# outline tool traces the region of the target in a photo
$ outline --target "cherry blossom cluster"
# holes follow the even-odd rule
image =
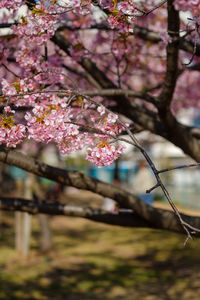
[[[6,106],[4,109],[4,113],[0,118],[0,144],[6,144],[7,147],[16,147],[16,145],[22,142],[26,136],[26,127],[22,124],[15,124],[14,121],[14,114],[13,116],[14,111],[11,110],[9,106]]]
[[[86,156],[88,160],[99,166],[105,166],[111,164],[116,159],[117,159],[124,149],[121,145],[116,146],[109,144],[110,136],[115,137],[122,131],[123,126],[117,122],[118,116],[112,113],[106,113],[104,106],[99,106],[97,110],[91,118],[90,128],[94,128],[98,133],[92,135],[87,132],[81,132],[79,128],[88,128],[88,124],[86,125],[83,121],[83,111],[80,115],[80,111],[77,108],[73,109],[73,107],[67,107],[67,99],[65,98],[61,99],[54,95],[49,95],[48,103],[44,104],[37,103],[30,114],[28,111],[25,116],[27,123],[28,137],[33,139],[38,142],[45,142],[43,143],[55,142],[62,153],[65,154],[71,153],[75,151],[80,150],[87,146],[90,146],[87,151],[87,155]],[[98,123],[96,123],[97,118],[95,116],[96,113],[100,114]],[[99,157],[102,152],[101,158]]]
[[[88,119],[87,109],[91,106],[86,100],[82,101],[84,104],[84,111],[80,112],[82,108],[82,103],[79,109],[67,106],[68,97],[60,98],[54,94],[46,92],[44,93],[36,92],[36,84],[29,78],[24,79],[18,79],[10,83],[5,79],[2,80],[2,90],[4,99],[15,106],[32,106],[33,110],[25,114],[26,126],[21,124],[15,125],[13,120],[13,116],[2,116],[1,129],[1,143],[5,143],[7,147],[14,147],[25,139],[27,131],[28,138],[36,141],[46,143],[55,142],[62,154],[67,154],[88,147],[87,154],[87,159],[99,166],[105,166],[112,163],[123,151],[124,147],[118,145],[110,144],[110,134],[113,138],[117,138],[118,134],[122,131],[123,127],[118,121],[118,116],[112,112],[107,112],[103,106],[99,106],[94,110],[95,106],[93,104],[93,112],[90,117],[90,127],[98,131],[95,135],[87,132],[79,132],[80,127],[86,128],[83,119],[84,112]],[[25,47],[21,51],[27,52],[27,63],[23,65],[27,70],[34,67],[42,69],[43,64],[40,64],[28,54],[34,54],[34,51],[29,52]],[[41,70],[41,74],[34,75],[33,77],[37,82],[41,83],[43,79],[37,77],[44,75]],[[7,108],[4,113],[8,114],[16,112]],[[99,152],[105,153],[101,159],[99,159]],[[72,93],[68,89],[65,94],[69,95]],[[50,69],[47,62],[44,69]],[[18,51],[18,55],[23,52]],[[39,57],[36,54],[35,58]]]
[[[44,143],[55,142],[62,153],[65,154],[80,150],[86,146],[90,146],[87,152],[87,159],[99,166],[105,166],[113,162],[123,151],[124,147],[119,145],[116,147],[110,144],[111,137],[115,139],[123,129],[123,127],[118,121],[118,116],[112,112],[107,112],[103,106],[98,106],[97,110],[92,113],[89,121],[90,123],[90,128],[94,128],[96,132],[95,134],[91,134],[86,131],[81,133],[78,128],[82,127],[88,129],[88,124],[83,123],[83,117],[84,113],[87,114],[87,110],[89,106],[88,102],[84,99],[85,111],[80,112],[82,108],[79,109],[67,106],[68,97],[60,98],[54,94],[46,93],[42,94],[38,93],[34,95],[40,102],[33,103],[36,98],[31,98],[31,102],[33,106],[32,112],[25,113],[26,127],[21,124],[15,125],[13,121],[13,116],[7,116],[7,114],[16,112],[8,107],[5,110],[6,116],[2,115],[1,126],[1,143],[5,143],[9,147],[14,147],[24,139],[26,131],[27,130],[29,139]],[[17,96],[15,96],[23,87],[24,82],[20,81],[13,86],[4,81],[3,84],[3,91],[7,97],[15,99],[17,105]],[[34,96],[32,95],[26,95],[19,97],[22,99]],[[23,106],[26,100],[22,100],[21,99]],[[102,153],[102,159],[99,158],[100,153]],[[66,94],[70,94],[67,90]]]
[[[73,116],[72,109],[65,109],[67,103],[63,102],[58,105],[53,104],[47,105],[37,103],[32,111],[32,114],[28,112],[26,113],[25,118],[27,121],[29,137],[39,142],[43,142],[48,143],[52,141],[56,141],[58,143],[68,136],[72,137],[79,134],[78,127],[75,125],[71,124],[71,120]]]
[[[134,16],[135,8],[133,1],[129,0],[131,1],[122,2],[118,3],[117,1],[113,1],[113,4],[115,5],[110,6],[109,9],[111,11],[111,15],[108,18],[108,22],[111,27],[111,28],[115,28],[120,32],[128,33],[129,32],[133,32],[133,24],[135,20]]]
[[[108,114],[103,106],[98,106],[97,110],[99,113],[102,118],[103,116],[103,123],[101,117],[98,123],[97,123],[96,119],[93,120],[95,124],[95,127],[101,132],[105,133],[105,134],[102,138],[102,134],[97,134],[96,137],[97,137],[96,142],[93,142],[94,146],[87,149],[86,159],[90,161],[94,164],[100,167],[105,166],[107,166],[113,163],[113,161],[117,159],[124,152],[125,148],[125,146],[121,145],[115,145],[110,143],[110,138],[111,136],[115,138],[122,132],[123,128],[123,126],[118,121],[118,115],[110,112]]]
[[[21,106],[30,106],[34,105],[38,95],[36,93],[28,94],[29,92],[31,93],[35,88],[35,87],[34,83],[30,81],[25,79],[17,80],[11,83],[8,83],[6,79],[3,79],[2,82],[2,87],[3,97],[6,96],[6,98],[9,98],[10,103],[15,105],[16,107]],[[17,95],[21,94],[23,95],[25,93],[26,95],[20,97]]]
[[[115,114],[110,112],[108,114],[103,106],[98,106],[97,110],[102,118],[99,119],[99,122],[97,122],[97,116],[91,117],[91,119],[93,122],[93,126],[94,126],[98,129],[106,134],[108,134],[108,139],[110,135],[116,138],[122,131],[123,130],[123,126],[118,121],[118,115]]]
[[[22,17],[22,22],[18,25],[13,25],[12,28],[13,32],[20,38],[24,38],[22,39],[27,43],[36,43],[36,45],[41,45],[47,42],[53,35],[55,31],[55,27],[57,19],[57,15],[51,14],[49,12],[42,2],[38,2],[38,3],[34,9],[28,12],[26,17]]]
[[[86,159],[93,163],[94,164],[100,167],[105,166],[107,166],[113,163],[113,161],[117,159],[124,151],[124,146],[121,145],[115,146],[108,143],[103,142],[102,145],[100,142],[99,146],[91,148],[88,148],[86,155]]]

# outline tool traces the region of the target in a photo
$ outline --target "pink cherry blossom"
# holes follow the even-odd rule
[[[113,161],[119,157],[123,152],[124,151],[124,147],[120,145],[118,146],[116,146],[108,144],[106,146],[106,143],[104,147],[100,146],[102,145],[91,148],[88,148],[86,156],[87,160],[91,161],[93,163],[99,167],[106,166],[107,166],[113,163]]]

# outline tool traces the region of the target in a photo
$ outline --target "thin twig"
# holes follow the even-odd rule
[[[200,163],[191,163],[193,164],[182,165],[174,167],[163,169],[158,171],[159,174],[162,173],[178,169],[180,169],[192,167],[198,167],[200,164]]]

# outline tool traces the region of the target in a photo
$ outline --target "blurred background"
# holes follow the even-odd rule
[[[31,216],[26,213],[16,213],[0,211],[0,299],[81,299],[145,299],[149,300],[160,299],[200,299],[200,259],[199,255],[200,247],[198,239],[191,241],[184,247],[185,236],[165,231],[133,228],[126,228],[101,224],[78,218],[45,215]],[[86,161],[82,152],[67,156],[60,156],[53,144],[34,151],[36,157],[51,165],[71,170],[80,170],[93,177],[118,186],[136,194],[144,201],[151,205],[166,209],[171,209],[159,189],[146,196],[145,191],[153,185],[153,175],[141,156],[134,148],[127,146],[125,154],[110,167],[98,168]],[[74,188],[59,185],[49,180],[38,178],[14,167],[9,167],[1,164],[1,196],[17,196],[27,199],[42,199],[46,201],[60,201],[65,204],[81,206],[91,206],[97,208],[102,208],[114,213],[120,209],[113,200],[99,196],[87,191],[80,191]],[[187,168],[164,173],[163,179],[174,201],[180,210],[188,214],[200,216],[199,184],[199,168]],[[191,159],[185,156],[180,150],[164,140],[153,136],[147,132],[138,133],[138,138],[151,156],[159,169],[174,167],[179,165],[191,163]],[[199,118],[195,118],[192,122],[197,122]],[[28,146],[33,150],[33,144]]]

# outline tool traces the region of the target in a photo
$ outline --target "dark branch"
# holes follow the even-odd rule
[[[169,0],[171,1],[168,1],[168,33],[172,40],[167,46],[167,54],[166,73],[165,80],[163,86],[163,88],[158,98],[159,98],[159,103],[158,107],[159,109],[159,113],[162,119],[164,118],[164,122],[168,117],[168,115],[171,116],[171,113],[170,106],[175,88],[177,79],[178,71],[178,64],[179,42],[179,30],[180,24],[179,19],[179,15],[178,11],[175,10],[173,6],[173,0]]]
[[[101,89],[86,91],[80,91],[83,95],[92,96],[98,96],[107,97],[120,96],[133,97],[142,99],[146,101],[155,105],[157,104],[154,97],[151,96],[146,93],[141,92],[137,92],[132,90],[119,89],[115,88],[116,89]]]
[[[26,212],[33,215],[41,213],[51,215],[60,215],[72,217],[79,217],[102,223],[126,227],[133,227],[159,229],[165,229],[183,234],[183,230],[181,226],[174,226],[173,228],[173,223],[166,228],[160,227],[156,224],[151,222],[146,221],[134,212],[130,210],[119,210],[119,212],[114,214],[105,211],[101,209],[96,209],[89,207],[83,207],[73,206],[61,204],[57,202],[50,203],[37,201],[28,200],[19,198],[8,198],[0,197],[0,209],[8,211],[17,211]],[[189,222],[196,226],[200,226],[200,217],[192,216],[188,216],[181,214],[181,216]],[[159,211],[169,215],[175,215],[172,212],[159,209]]]
[[[0,197],[0,209],[10,211],[17,211],[26,212],[33,215],[43,213],[41,214],[56,215],[62,215],[72,217],[77,217],[86,218],[95,221],[108,224],[129,227],[152,227],[152,225],[141,218],[130,210],[124,211],[120,211],[116,214],[107,212],[101,209],[96,209],[89,207],[81,207],[68,205],[64,205],[60,203],[56,202],[51,203],[21,199],[22,198],[6,198]]]
[[[16,22],[12,23],[0,23],[0,27],[1,29],[8,28],[12,27],[14,25],[18,25],[18,23]]]

